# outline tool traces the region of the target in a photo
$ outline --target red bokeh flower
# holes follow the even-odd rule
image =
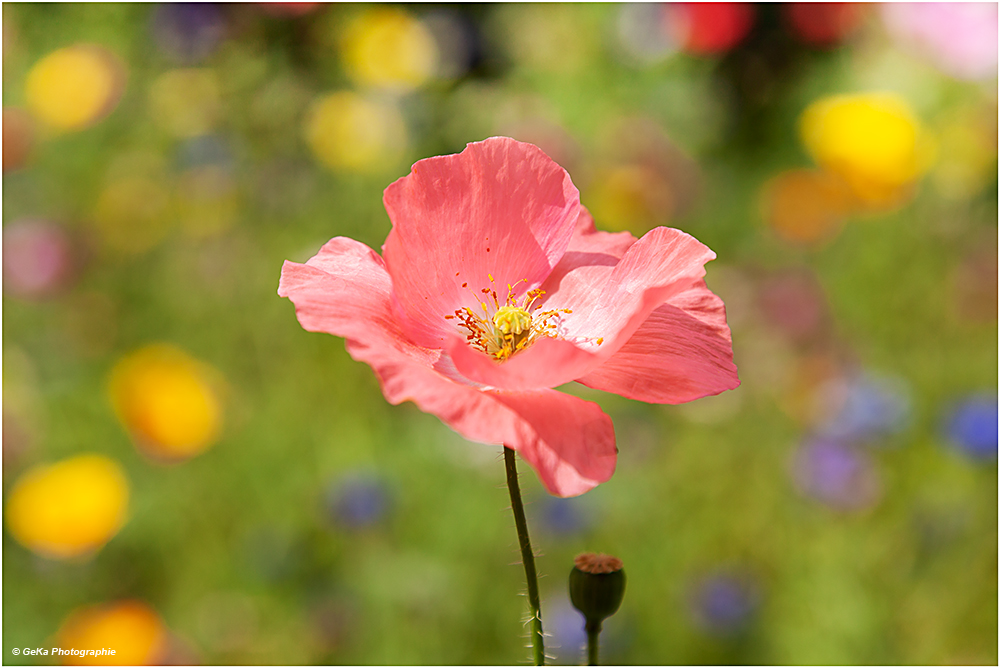
[[[682,403],[739,386],[723,302],[705,287],[703,264],[716,256],[710,249],[680,230],[658,227],[637,240],[627,232],[613,234],[597,231],[567,173],[536,147],[503,137],[470,144],[462,153],[422,160],[384,192],[384,203],[393,226],[380,255],[350,238],[334,237],[306,265],[285,261],[277,294],[292,299],[302,327],[344,337],[349,355],[372,366],[390,404],[413,400],[421,410],[435,415],[469,440],[508,445],[530,463],[550,492],[561,497],[582,494],[613,475],[617,451],[612,420],[594,403],[550,389],[575,380],[587,386],[654,403]]]
[[[754,23],[754,8],[750,3],[734,2],[685,2],[687,3],[668,4],[666,13],[667,29],[687,53],[702,56],[722,54],[739,45],[749,33]]]
[[[859,3],[841,2],[794,2],[783,6],[785,20],[797,37],[806,43],[821,47],[837,45],[858,28],[865,13],[865,6]]]

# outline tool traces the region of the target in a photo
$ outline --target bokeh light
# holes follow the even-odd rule
[[[828,333],[829,315],[825,294],[814,273],[804,268],[787,268],[766,276],[761,282],[758,288],[757,304],[759,311],[770,327],[784,335],[788,340],[798,344],[809,344]]]
[[[801,426],[811,428],[827,417],[828,413],[827,407],[819,404],[817,397],[820,388],[843,375],[842,363],[838,355],[824,345],[815,350],[797,357],[794,361],[789,380],[780,398],[779,405],[781,409]]]
[[[17,541],[37,554],[54,559],[65,559],[89,555],[101,547],[114,536],[125,522],[129,496],[129,487],[123,470],[117,462],[103,455],[85,454],[65,459],[54,464],[36,466],[23,473],[14,484],[6,503],[7,528]]]
[[[358,529],[375,525],[384,519],[390,509],[391,503],[390,493],[383,481],[370,475],[354,474],[346,476],[331,485],[327,495],[326,504],[331,518],[339,525],[354,529]]]
[[[899,432],[907,426],[910,416],[910,389],[903,379],[872,374],[858,373],[843,377],[832,378],[817,388],[815,396],[818,412],[826,415],[820,420],[819,431],[825,437],[851,442],[875,440]]]
[[[541,115],[535,115],[528,111],[524,115],[514,112],[509,118],[504,114],[498,114],[497,125],[496,135],[518,137],[541,148],[549,157],[568,170],[573,170],[579,163],[581,149],[578,142],[565,128]]]
[[[324,3],[318,2],[263,2],[257,5],[267,13],[279,17],[297,17],[304,16],[313,12]]]
[[[60,319],[60,326],[65,336],[68,351],[78,354],[81,358],[100,359],[114,348],[119,332],[121,308],[113,296],[103,291],[87,289],[78,289],[65,296],[65,310]]]
[[[891,34],[906,48],[922,56],[953,77],[976,80],[997,76],[998,52],[998,11],[996,3],[959,2],[953,3],[933,2],[929,3],[888,3],[881,5],[882,16]]]
[[[578,665],[585,657],[587,638],[584,617],[567,601],[561,601],[551,607],[544,622],[544,627],[547,637],[546,653],[554,657],[554,662],[558,665]]]
[[[66,131],[79,130],[95,123],[113,111],[124,92],[125,72],[123,65],[110,51],[95,45],[76,45],[54,51],[43,58],[32,67],[25,80],[25,96],[28,107],[40,121],[57,130]]]
[[[93,219],[102,244],[116,253],[136,254],[147,251],[165,238],[170,226],[170,195],[162,181],[154,176],[138,173],[114,178],[100,191],[94,208]]]
[[[795,452],[792,466],[794,482],[800,492],[838,510],[855,511],[869,508],[877,502],[881,494],[881,484],[880,477],[870,457],[863,451],[832,439],[816,438],[807,441]]]
[[[1000,420],[998,416],[998,396],[984,393],[967,397],[951,410],[946,420],[945,430],[948,440],[962,452],[972,458],[983,460],[997,459],[998,453],[998,424]]]
[[[38,381],[35,366],[22,349],[5,345],[3,353],[2,382],[3,405],[2,410],[2,427],[3,479],[5,484],[35,447],[41,435],[43,421],[40,415],[40,399],[38,395]]]
[[[693,55],[708,56],[725,53],[738,45],[749,34],[754,22],[755,7],[750,3],[730,2],[716,3],[678,3],[668,5],[665,15],[665,28],[677,43],[681,44],[684,51]]]
[[[959,201],[970,199],[997,177],[997,105],[984,105],[980,107],[967,107],[956,109],[947,116],[937,133],[938,155],[930,178],[940,194],[946,198]]]
[[[193,68],[168,71],[155,80],[149,90],[150,113],[159,126],[173,136],[183,138],[207,134],[217,125],[222,112],[220,86],[217,76],[213,70],[206,68]]]
[[[794,2],[784,5],[786,21],[796,36],[808,44],[821,47],[827,47],[835,45],[847,38],[858,29],[865,12],[865,5],[860,3],[806,2]]]
[[[198,634],[212,651],[226,653],[239,653],[252,647],[254,639],[261,631],[260,606],[259,599],[246,593],[222,590],[206,592],[199,598],[194,611],[194,623]]]
[[[226,32],[227,28],[222,5],[210,3],[164,3],[157,6],[151,17],[151,29],[154,42],[161,52],[175,62],[186,65],[198,63],[213,53],[219,45]]]
[[[747,577],[724,572],[720,572],[705,577],[695,584],[691,593],[691,607],[695,623],[706,633],[717,636],[731,636],[746,629],[759,605],[759,595],[755,588]]]
[[[813,103],[804,112],[800,120],[800,132],[806,148],[819,165],[842,178],[862,201],[872,206],[893,206],[908,194],[907,190],[930,166],[933,156],[933,146],[930,138],[905,101],[895,94],[862,93],[827,97]]]
[[[611,230],[631,230],[640,235],[651,228],[668,220],[673,206],[672,194],[668,183],[654,171],[639,165],[621,165],[602,170],[596,175],[595,186],[590,192],[588,205],[596,219]]]
[[[19,36],[19,31],[13,20],[6,18],[2,21],[2,52],[5,58],[17,49],[20,41]]]
[[[587,196],[584,200],[601,226],[614,230],[629,230],[639,236],[657,225],[665,225],[678,216],[688,212],[698,197],[700,190],[700,178],[697,165],[674,144],[655,121],[644,117],[625,117],[608,124],[602,142],[607,164],[594,168],[594,175],[587,183]]]
[[[569,75],[586,70],[595,50],[595,26],[567,5],[556,3],[531,3],[521,7],[509,5],[499,7],[494,17],[496,28],[493,36],[494,46],[508,55],[521,67],[528,71]]]
[[[112,603],[82,607],[75,610],[65,619],[57,634],[56,639],[62,649],[92,650],[113,649],[115,655],[87,656],[63,656],[60,661],[65,665],[160,665],[167,657],[168,638],[167,631],[159,615],[148,604],[135,600],[125,600]]]
[[[325,96],[315,101],[308,111],[304,127],[306,141],[317,158],[324,164],[336,170],[368,172],[380,171],[398,161],[406,147],[406,130],[403,118],[398,109],[391,103],[370,99],[349,91],[340,91]]]
[[[2,169],[5,173],[22,167],[29,157],[34,141],[34,129],[30,117],[27,112],[18,107],[3,107],[2,129]]]
[[[847,216],[853,209],[854,201],[851,192],[839,178],[818,170],[799,169],[785,171],[769,180],[763,187],[761,198],[762,217],[780,238],[798,244],[818,244],[828,241],[838,234]]]
[[[67,288],[76,271],[73,243],[67,231],[61,226],[50,222],[38,220],[18,220],[3,226],[3,283],[5,293],[25,299],[38,299],[52,296]]]
[[[620,48],[631,61],[641,65],[648,65],[664,60],[678,51],[680,46],[675,36],[665,29],[665,6],[661,3],[623,3],[620,7],[617,23],[617,35]]]
[[[219,135],[201,135],[182,142],[177,148],[176,162],[179,168],[186,170],[209,166],[217,167],[226,171],[231,171],[235,160],[230,143],[223,137]]]
[[[433,11],[422,18],[422,22],[427,31],[433,36],[436,45],[437,59],[436,77],[445,80],[456,80],[468,72],[478,55],[481,47],[478,43],[478,35],[474,26],[462,16],[455,12],[445,9]]]
[[[34,444],[37,438],[29,421],[23,414],[10,408],[4,407],[2,411],[2,449],[4,461],[8,464],[4,467],[5,471],[12,469],[20,463],[24,455]]]
[[[580,534],[588,530],[595,523],[597,510],[584,498],[565,499],[556,497],[545,497],[541,502],[540,514],[539,518],[546,529],[554,535],[566,537]]]
[[[236,184],[229,171],[217,165],[204,165],[187,170],[178,177],[175,196],[177,218],[182,228],[190,235],[197,238],[217,235],[231,227],[236,221],[239,209],[239,196]]]
[[[359,85],[403,92],[419,87],[436,73],[438,66],[438,52],[434,37],[420,21],[403,9],[385,6],[367,9],[350,21],[341,37],[341,53],[344,65],[350,77]]]
[[[186,460],[203,452],[217,441],[222,427],[223,415],[220,379],[215,371],[178,348],[167,344],[153,344],[131,353],[116,364],[111,374],[109,388],[112,403],[120,421],[141,451],[157,460],[170,462]]]
[[[971,252],[955,267],[950,276],[952,310],[958,318],[975,323],[986,323],[996,320],[998,313],[998,253],[996,248],[977,248]]]

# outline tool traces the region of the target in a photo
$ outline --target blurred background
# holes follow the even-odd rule
[[[116,647],[123,663],[517,664],[526,661],[523,584],[499,447],[470,444],[412,405],[388,406],[369,367],[349,359],[339,338],[304,332],[276,289],[283,260],[306,261],[331,236],[348,235],[379,249],[390,227],[380,193],[415,162],[497,134],[535,143],[568,170],[601,229],[643,233],[656,225],[678,226],[716,250],[706,281],[727,303],[741,388],[682,406],[647,405],[573,386],[564,389],[599,402],[614,419],[621,453],[615,477],[581,498],[550,498],[522,462],[522,480],[539,567],[549,652],[562,664],[582,663],[583,619],[569,604],[567,577],[576,553],[596,550],[622,557],[630,584],[621,611],[604,625],[602,658],[610,663],[997,664],[997,634],[997,4],[521,5],[124,4],[3,5],[3,662],[56,664],[67,657],[12,655],[14,647]]]

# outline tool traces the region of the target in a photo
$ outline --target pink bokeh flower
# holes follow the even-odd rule
[[[568,174],[537,147],[498,136],[469,145],[462,153],[425,159],[384,191],[384,204],[393,226],[379,255],[367,246],[343,236],[332,239],[304,265],[285,261],[277,294],[292,299],[302,328],[344,337],[349,355],[372,366],[390,404],[412,401],[472,441],[505,444],[530,462],[550,494],[576,496],[611,478],[617,454],[612,420],[595,403],[551,389],[571,381],[646,402],[676,404],[735,388],[739,384],[723,302],[704,285],[704,263],[716,257],[710,249],[682,231],[659,226],[637,240],[631,234],[598,232]]]
[[[886,3],[881,6],[882,16],[891,35],[906,48],[924,56],[943,72],[962,80],[980,80],[996,77],[998,60],[998,10],[997,3],[973,2],[933,3]]]

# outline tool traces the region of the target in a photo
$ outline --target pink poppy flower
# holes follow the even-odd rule
[[[332,238],[306,265],[285,261],[277,294],[292,299],[302,328],[344,337],[349,355],[372,366],[390,404],[412,401],[472,441],[507,444],[531,464],[550,493],[560,496],[576,496],[611,478],[617,455],[613,423],[597,404],[551,389],[572,381],[646,402],[677,404],[739,386],[723,302],[704,285],[704,263],[716,257],[711,250],[684,232],[659,226],[637,240],[629,233],[598,232],[567,173],[535,146],[499,136],[469,145],[462,153],[425,159],[385,190],[383,201],[393,226],[380,255],[349,237]]]

